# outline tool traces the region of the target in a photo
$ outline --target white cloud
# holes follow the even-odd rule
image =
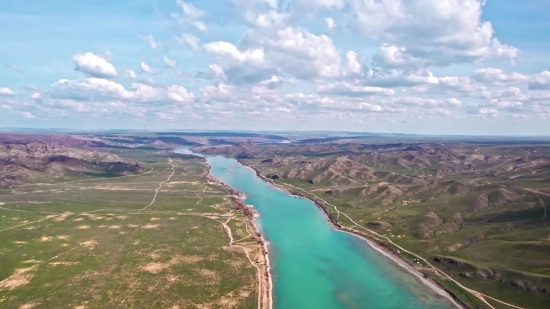
[[[192,3],[188,3],[182,0],[176,0],[177,5],[179,6],[182,12],[181,14],[174,13],[170,15],[182,25],[189,26],[193,27],[201,31],[206,31],[207,29],[204,19],[205,19],[206,15],[205,11],[197,8]]]
[[[343,8],[346,3],[346,0],[296,0],[297,4],[296,4],[298,8],[309,12],[313,12],[320,9],[324,9],[335,10]]]
[[[445,101],[448,105],[453,106],[461,106],[464,104],[461,101],[455,98],[450,98]]]
[[[431,86],[432,89],[448,91],[453,93],[457,93],[461,95],[470,96],[479,96],[482,92],[486,91],[486,87],[484,85],[474,82],[470,78],[466,77],[449,76],[447,77],[439,77],[436,85]]]
[[[331,18],[327,17],[326,19],[325,17],[325,20],[328,30],[333,30],[337,27],[335,22],[333,18]]]
[[[131,89],[127,90],[121,85],[115,82],[103,79],[93,78],[86,78],[88,79],[72,80],[62,79],[52,85],[52,98],[69,99],[77,101],[101,101],[113,99],[121,101],[150,102],[164,102],[168,101],[179,102],[188,102],[193,99],[194,95],[183,87],[174,85],[166,87],[136,83],[132,84]]]
[[[245,19],[251,24],[256,27],[261,28],[282,27],[287,23],[289,16],[287,13],[281,13],[274,10],[269,10],[268,12],[258,13],[251,11],[246,12]]]
[[[3,87],[1,88],[0,89],[0,96],[11,96],[16,95],[16,93],[10,89],[8,88]]]
[[[151,48],[155,50],[160,47],[160,43],[159,43],[154,39],[153,35],[148,35],[146,36],[140,36],[140,38],[147,42]]]
[[[357,54],[353,51],[349,51],[346,55],[347,62],[345,68],[345,73],[350,74],[350,73],[357,74],[361,72],[362,67],[360,63],[358,61]]]
[[[183,34],[179,36],[177,36],[175,37],[177,41],[181,44],[187,44],[191,49],[195,51],[199,50],[199,45],[200,39],[197,37],[190,34]]]
[[[550,90],[550,71],[544,71],[540,73],[532,76],[530,81],[529,82],[529,89],[532,90]]]
[[[426,70],[413,73],[406,73],[401,70],[392,69],[383,72],[383,73],[371,71],[364,80],[363,82],[368,85],[388,88],[409,87],[413,87],[425,85],[436,85],[440,83],[439,78],[435,77],[432,72]]]
[[[25,118],[30,119],[34,119],[37,117],[30,112],[26,111],[25,112],[21,112],[21,115]]]
[[[100,78],[113,77],[117,77],[117,72],[114,66],[103,58],[92,53],[88,52],[89,53],[80,54],[80,53],[73,56],[73,61],[76,66],[75,70],[79,71],[87,75]]]
[[[209,69],[211,70],[214,75],[215,76],[220,77],[224,77],[225,79],[225,74],[224,70],[220,66],[216,64],[211,64],[213,65],[209,65]]]
[[[355,97],[361,97],[375,95],[383,95],[390,96],[395,94],[394,90],[385,88],[366,86],[356,85],[345,82],[343,83],[339,83],[326,85],[322,85],[318,87],[318,93]]]
[[[40,97],[42,97],[40,93],[36,92],[33,94],[32,94],[31,98],[34,100],[38,100],[42,98]]]
[[[158,71],[153,68],[143,61],[141,61],[140,66],[141,71],[148,74],[158,74]]]
[[[494,31],[490,22],[481,20],[484,1],[480,0],[426,0],[420,1],[398,0],[353,0],[351,3],[357,19],[357,28],[369,37],[385,43],[379,54],[378,65],[383,66],[407,68],[408,67],[425,68],[431,66],[446,66],[456,63],[468,63],[485,59],[489,57],[502,57],[514,60],[518,55],[518,49],[503,44],[494,37]]]
[[[176,67],[177,63],[176,61],[171,59],[166,56],[164,56],[164,62],[167,67],[174,69]]]
[[[528,77],[522,74],[518,73],[507,73],[500,69],[492,68],[482,68],[474,71],[472,78],[477,81],[484,84],[493,85],[502,85],[515,84],[527,81]]]
[[[131,79],[136,79],[137,77],[136,73],[135,72],[131,70],[127,70],[126,73]]]
[[[228,57],[232,60],[236,60],[240,62],[262,62],[264,59],[264,53],[262,49],[247,50],[243,51],[239,51],[236,46],[231,43],[222,41],[212,42],[204,45],[205,50],[213,54],[223,57]]]
[[[483,108],[479,109],[479,114],[484,115],[495,115],[499,113],[499,111],[493,108]]]
[[[85,78],[87,79],[73,80],[63,79],[51,85],[52,91],[52,96],[58,98],[68,98],[76,100],[93,100],[109,98],[126,99],[130,99],[133,97],[132,93],[127,91],[123,86],[115,82],[98,78]]]
[[[451,112],[445,109],[441,108],[433,108],[435,109],[430,109],[429,112],[432,115],[449,116],[451,115]]]
[[[169,86],[167,89],[167,96],[174,101],[179,102],[189,102],[193,101],[194,97],[194,94],[190,92],[185,88],[181,86]]]
[[[299,29],[289,27],[272,32],[270,31],[263,31],[249,30],[240,43],[240,47],[244,50],[255,50],[259,49],[264,51],[265,64],[255,69],[263,75],[264,80],[270,78],[274,75],[287,75],[295,77],[299,79],[313,79],[321,77],[336,77],[342,74],[340,55],[339,51],[335,46],[332,40],[326,35],[315,35],[304,29]],[[231,81],[232,78],[226,69],[226,73]]]

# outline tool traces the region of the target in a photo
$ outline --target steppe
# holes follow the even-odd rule
[[[265,262],[260,239],[238,201],[227,189],[207,178],[208,168],[201,158],[176,154],[170,151],[153,147],[128,147],[109,145],[94,141],[95,137],[57,137],[37,135],[0,135],[0,308],[258,308],[258,271]]]

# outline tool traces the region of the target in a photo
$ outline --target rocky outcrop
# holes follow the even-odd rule
[[[367,223],[367,227],[374,229],[383,230],[387,230],[393,227],[390,223],[386,222],[377,221],[373,222],[369,222]]]

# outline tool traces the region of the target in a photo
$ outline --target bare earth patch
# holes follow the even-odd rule
[[[111,229],[119,229],[122,227],[119,225],[114,225],[109,227]]]
[[[7,289],[12,290],[18,287],[28,284],[34,275],[31,271],[36,267],[32,266],[33,267],[16,269],[13,274],[9,277],[0,282],[0,289]]]
[[[103,216],[95,215],[91,214],[87,214],[87,215],[90,219],[94,221],[97,220],[102,220],[106,218]]]
[[[28,303],[23,305],[22,305],[18,308],[21,309],[30,309],[35,307],[41,303]]]
[[[171,263],[158,263],[154,262],[148,264],[141,268],[145,271],[153,274],[157,274],[159,273],[165,269],[169,268],[171,265]]]
[[[60,235],[56,237],[57,239],[62,240],[68,240],[69,238],[69,236],[67,235]]]
[[[126,215],[122,216],[116,216],[117,219],[124,220],[128,218],[128,216],[124,216]]]
[[[59,222],[63,221],[69,216],[73,214],[72,212],[65,212],[58,217],[54,219],[55,221]]]
[[[147,224],[141,227],[143,229],[155,229],[159,227],[159,224]]]
[[[93,250],[99,243],[97,241],[93,240],[90,240],[80,243],[80,246],[84,247],[88,249]]]
[[[23,264],[36,264],[42,262],[34,259],[31,260],[28,260],[23,262]]]
[[[83,230],[85,229],[89,229],[91,227],[88,225],[82,225],[75,228]]]
[[[39,240],[42,242],[47,242],[52,240],[54,238],[51,236],[42,236]]]
[[[154,217],[148,220],[153,221],[158,221],[161,219],[157,217]]]
[[[55,266],[70,266],[80,264],[76,262],[51,262],[47,264],[50,264],[48,265]]]
[[[204,259],[199,256],[184,256],[178,255],[174,257],[169,261],[164,263],[160,262],[155,262],[149,263],[141,268],[141,269],[145,271],[153,274],[157,274],[170,267],[177,264],[182,263],[195,263]],[[217,278],[217,274],[211,270],[201,269],[201,275],[206,276],[212,278]],[[148,255],[154,259],[159,258],[158,254],[153,253]]]

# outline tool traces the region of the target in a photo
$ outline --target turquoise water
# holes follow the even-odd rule
[[[310,201],[292,196],[277,189],[258,178],[253,170],[243,166],[233,159],[216,156],[206,158],[212,167],[211,174],[233,188],[242,192],[247,196],[245,203],[254,206],[261,216],[258,221],[263,234],[270,243],[269,252],[274,283],[273,297],[275,309],[295,309],[314,308],[318,309],[363,308],[375,309],[382,308],[453,308],[449,301],[439,296],[429,288],[423,285],[412,275],[397,267],[358,237],[334,230],[322,212]]]

